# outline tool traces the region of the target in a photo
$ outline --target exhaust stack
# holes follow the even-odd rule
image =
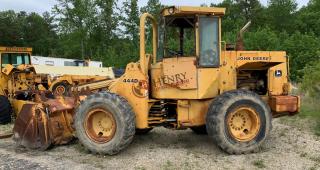
[[[245,33],[251,24],[251,21],[249,21],[240,31],[238,34],[237,39],[236,45],[236,49],[237,51],[241,51],[244,50],[243,34]]]

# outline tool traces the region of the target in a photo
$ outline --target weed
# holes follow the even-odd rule
[[[146,168],[144,167],[135,167],[136,170],[146,170]]]
[[[316,124],[314,128],[315,134],[315,135],[320,136],[320,119]],[[320,114],[320,113],[319,112],[319,114]]]
[[[257,167],[258,168],[263,169],[261,168],[266,168],[266,165],[265,165],[263,160],[255,160],[254,162],[253,160],[253,165]]]
[[[301,104],[301,110],[297,117],[292,119],[286,118],[285,117],[285,122],[287,122],[299,128],[305,127],[303,125],[301,126],[297,120],[300,118],[302,118],[310,120],[310,123],[307,128],[311,128],[310,129],[315,135],[320,136],[320,107],[319,103],[320,103],[319,99],[315,99],[308,96],[304,96],[302,99]]]
[[[165,165],[163,167],[164,170],[169,170],[174,169],[173,166],[172,162],[168,160],[167,160]]]
[[[311,160],[317,163],[318,164],[320,164],[320,156],[315,156],[317,157],[310,157],[310,161]]]
[[[187,170],[191,170],[192,168],[188,161],[185,161],[184,164],[184,168],[182,169]]]
[[[310,167],[309,170],[316,170],[316,166],[312,166],[314,167]]]
[[[279,133],[279,137],[285,137],[286,135],[286,131],[284,130]]]
[[[308,154],[304,152],[300,154],[300,157],[306,157],[307,155]]]

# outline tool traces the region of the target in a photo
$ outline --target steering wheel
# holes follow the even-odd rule
[[[216,65],[218,61],[217,55],[216,57],[217,52],[212,49],[207,49],[209,50],[204,50],[206,51],[202,52],[202,63],[206,65],[213,65],[211,64]]]
[[[182,51],[176,51],[172,49],[168,48],[166,48],[169,54],[173,56],[182,56]]]

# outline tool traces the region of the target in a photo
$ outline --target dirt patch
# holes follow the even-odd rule
[[[0,169],[101,169],[320,169],[320,142],[319,138],[305,128],[293,126],[281,120],[278,119],[273,122],[273,129],[270,137],[263,145],[260,152],[255,154],[241,155],[228,155],[215,146],[209,138],[205,135],[196,135],[191,130],[175,131],[162,128],[156,128],[147,135],[141,136],[136,136],[131,146],[116,156],[106,156],[92,155],[76,141],[74,144],[56,147],[46,152],[28,150],[24,148],[16,147],[11,139],[6,139],[0,140]]]

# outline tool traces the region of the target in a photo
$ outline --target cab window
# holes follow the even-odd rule
[[[15,67],[19,66],[17,65],[26,64],[30,64],[30,58],[29,54],[25,53],[2,53],[1,56],[1,67],[3,68],[8,64],[10,64],[14,66]]]
[[[200,58],[199,65],[202,67],[218,67],[220,62],[219,59],[220,54],[219,37],[219,18],[217,17],[205,16],[201,16],[199,19],[200,24],[199,22],[200,46]]]
[[[196,56],[195,51],[196,46],[195,45],[195,19],[194,15],[189,17],[165,17],[160,21],[159,32],[158,55],[161,60],[162,57],[166,58],[182,56],[187,57],[192,56]]]

